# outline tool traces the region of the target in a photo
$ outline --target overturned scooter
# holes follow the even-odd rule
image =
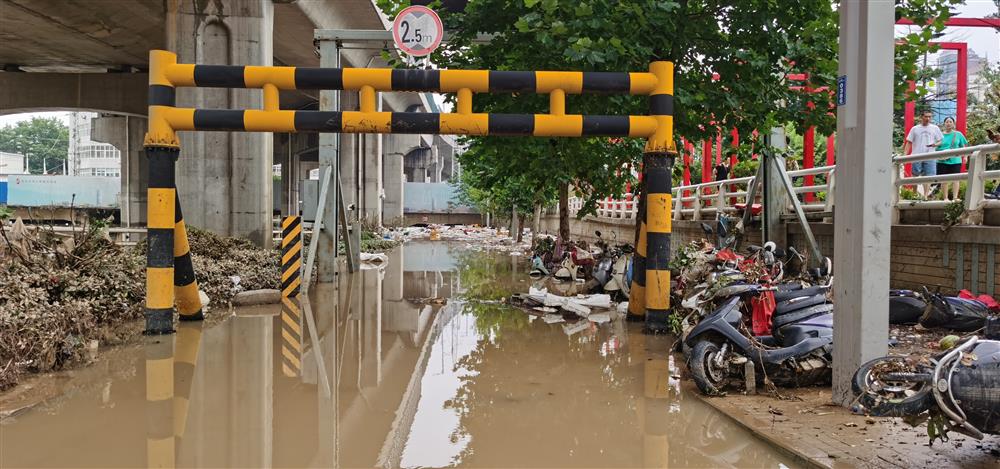
[[[950,350],[928,359],[916,360],[911,357],[885,357],[876,359],[862,365],[854,376],[852,389],[858,396],[854,411],[875,416],[918,417],[927,412],[929,416],[928,429],[932,440],[938,437],[946,438],[946,431],[955,431],[980,440],[986,434],[1000,434],[1000,340],[982,339],[973,335]],[[985,328],[988,337],[1000,338],[1000,322],[992,318]]]
[[[709,395],[722,394],[730,379],[738,377],[751,381],[748,375],[752,370],[754,382],[763,380],[765,375],[775,384],[783,386],[797,386],[817,384],[830,381],[831,372],[833,331],[832,327],[833,307],[826,299],[827,285],[804,288],[794,284],[786,284],[772,289],[756,285],[735,285],[724,287],[716,292],[714,298],[727,298],[715,312],[705,318],[690,331],[684,342],[692,349],[688,358],[688,367],[700,391]],[[744,316],[740,309],[744,297],[757,296],[766,291],[775,291],[776,306],[771,326],[771,335],[752,336],[744,323]]]

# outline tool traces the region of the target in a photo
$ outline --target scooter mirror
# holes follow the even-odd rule
[[[711,235],[713,234],[713,228],[708,224],[703,222],[702,221],[701,226],[703,230],[706,234]]]
[[[596,237],[601,238],[602,236],[602,232],[600,230],[596,230],[595,233]]]

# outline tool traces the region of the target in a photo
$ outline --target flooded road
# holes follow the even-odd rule
[[[413,242],[391,252],[386,267],[340,277],[338,285],[317,285],[308,302],[243,309],[220,325],[203,329],[200,323],[181,323],[176,335],[147,339],[145,346],[127,347],[107,354],[89,370],[75,375],[67,393],[3,421],[0,425],[0,467],[448,467],[794,467],[792,462],[680,389],[680,363],[666,353],[671,338],[641,335],[638,325],[619,320],[566,330],[496,301],[514,292],[526,292],[530,283],[524,258],[506,253],[467,252],[464,244]]]

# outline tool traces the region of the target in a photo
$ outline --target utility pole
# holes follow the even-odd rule
[[[833,401],[844,406],[852,402],[851,378],[862,363],[887,353],[891,216],[892,166],[891,162],[894,6],[893,2],[860,0],[840,3],[839,73],[837,96],[837,162],[836,209],[834,231],[834,303],[837,309],[834,319]]]

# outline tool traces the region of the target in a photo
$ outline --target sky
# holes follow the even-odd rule
[[[1000,31],[989,28],[946,28],[945,36],[938,40],[952,42],[968,42],[970,50],[980,56],[988,59],[990,63],[995,64],[1000,63]],[[962,5],[956,7],[957,17],[983,17],[997,12],[997,6],[994,0],[968,0]],[[68,123],[68,112],[48,112],[44,113],[29,113],[0,116],[0,128],[24,120],[28,120],[36,116],[46,117],[51,116],[56,116]],[[909,26],[896,26],[897,34],[904,34]],[[935,63],[934,57],[929,57],[929,63]]]
[[[987,58],[991,64],[1000,63],[1000,31],[991,28],[949,27],[945,31],[945,35],[937,41],[944,42],[967,42],[970,50],[974,52],[981,57]],[[997,13],[997,6],[994,0],[967,0],[964,5],[958,7],[955,17],[978,18],[985,17],[991,14]],[[904,33],[913,26],[896,26],[897,35],[906,34]],[[929,63],[934,63],[933,56],[929,58]]]

